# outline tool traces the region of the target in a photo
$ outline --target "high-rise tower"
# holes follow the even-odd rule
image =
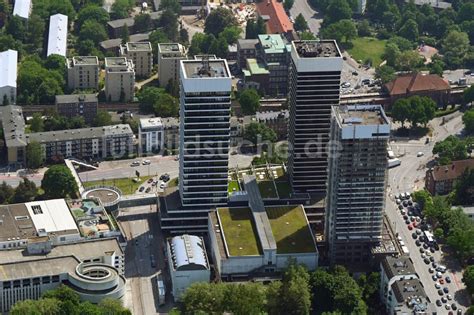
[[[368,260],[371,247],[379,243],[381,239],[385,198],[385,190],[387,182],[387,144],[390,133],[390,125],[381,105],[355,105],[353,106],[334,106],[331,128],[331,149],[329,157],[329,174],[326,213],[326,234],[329,245],[329,255],[332,263],[363,263]]]
[[[343,60],[336,42],[331,40],[316,41],[292,41],[290,72],[289,77],[289,106],[290,110],[289,131],[289,150],[290,156],[288,161],[291,184],[294,192],[304,192],[322,194],[326,194],[327,168],[327,145],[329,138],[331,107],[339,104],[340,88],[340,80]]]

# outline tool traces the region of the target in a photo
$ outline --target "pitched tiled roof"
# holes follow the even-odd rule
[[[290,20],[284,9],[282,4],[276,0],[263,0],[257,4],[257,11],[260,16],[267,16],[270,18],[267,22],[267,29],[268,33],[273,34],[280,34],[289,32],[293,31],[293,25]]]
[[[459,178],[466,169],[470,169],[474,168],[474,159],[466,159],[468,160],[453,161],[452,164],[442,166],[438,166],[434,167],[432,171],[433,179],[437,181],[451,180]]]
[[[449,83],[437,75],[433,74],[429,74],[425,75],[424,74],[416,73],[417,74],[412,74],[398,77],[392,81],[386,84],[385,87],[390,95],[395,95],[404,94],[412,92],[423,91],[436,91],[449,90],[450,88]]]

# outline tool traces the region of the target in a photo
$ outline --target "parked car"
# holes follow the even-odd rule
[[[420,157],[424,155],[424,153],[420,151],[420,152],[417,153],[417,157]]]
[[[448,292],[449,294],[449,289],[446,287],[444,287],[443,290],[443,292],[447,294]]]
[[[145,160],[141,163],[144,165],[150,165],[151,163],[151,161],[149,160]]]
[[[149,178],[147,181],[148,184],[149,182],[149,184],[153,182],[153,178]]]
[[[151,191],[151,187],[147,187],[149,188],[146,188],[145,193],[149,193]]]
[[[451,278],[448,276],[446,276],[445,279],[447,283],[451,283]]]
[[[444,295],[444,293],[441,289],[437,291],[440,296]]]
[[[140,164],[140,162],[139,161],[135,161],[131,163],[130,166],[135,167],[135,166],[139,166]]]
[[[142,186],[139,188],[139,192],[143,192],[145,188],[146,187]]]
[[[442,302],[440,300],[436,300],[436,304],[439,308],[440,307],[442,306]]]
[[[159,187],[160,189],[164,189],[165,187],[165,183],[161,183]]]

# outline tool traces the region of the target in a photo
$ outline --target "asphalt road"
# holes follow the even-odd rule
[[[318,35],[323,20],[322,18],[322,14],[316,11],[308,4],[307,0],[296,0],[293,6],[290,11],[291,16],[295,19],[301,13],[306,20],[309,28],[314,34]]]
[[[454,117],[444,125],[440,125],[441,119],[434,119],[431,124],[434,130],[432,140],[429,144],[425,144],[425,138],[418,140],[401,140],[390,143],[395,155],[403,154],[399,157],[402,162],[400,166],[390,169],[389,174],[389,185],[387,193],[386,213],[395,231],[399,233],[410,252],[410,256],[414,263],[415,269],[423,284],[426,292],[430,299],[433,303],[440,298],[435,287],[435,281],[433,281],[428,270],[429,266],[424,263],[418,248],[414,240],[411,235],[413,231],[409,231],[394,201],[394,196],[402,192],[410,192],[424,188],[424,180],[425,166],[433,157],[431,152],[435,141],[444,139],[447,135],[452,134],[458,131],[462,128],[460,113],[455,113],[450,117]],[[442,287],[448,287],[450,293],[454,298],[454,302],[460,307],[465,307],[469,305],[469,299],[464,290],[465,286],[461,281],[462,277],[462,269],[456,261],[447,256],[443,256],[442,252],[438,251],[433,255],[436,262],[448,267],[448,271],[442,277],[449,275],[452,279],[451,283],[442,285]],[[449,312],[443,306],[437,309],[441,315]],[[417,157],[418,152],[424,152],[423,157]]]

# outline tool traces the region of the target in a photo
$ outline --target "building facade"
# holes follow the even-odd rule
[[[154,118],[144,118],[140,119],[139,128],[139,146],[140,154],[143,154],[155,152],[162,152],[164,145],[164,129],[161,117],[156,117]]]
[[[158,77],[161,88],[166,86],[170,80],[174,80],[175,82],[179,82],[180,68],[180,60],[184,60],[187,59],[187,53],[185,47],[180,44],[176,43],[159,43],[158,46]]]
[[[0,53],[0,71],[2,75],[0,77],[0,104],[5,105],[14,104],[16,103],[17,87],[17,72],[18,52],[14,50],[8,50]]]
[[[135,75],[133,61],[124,57],[113,57],[111,58],[105,58],[105,92],[107,100],[113,102],[121,101],[122,102],[127,102],[132,101],[134,97]]]
[[[258,112],[257,111],[255,117],[256,121],[264,124],[268,127],[272,129],[277,135],[278,140],[282,140],[286,138],[288,134],[288,128],[289,110],[282,110],[280,111]]]
[[[49,30],[47,52],[47,56],[55,54],[66,57],[67,47],[68,25],[68,16],[61,14],[56,14],[51,16],[50,17]]]
[[[336,41],[292,41],[289,80],[289,106],[290,110],[288,139],[290,143],[289,152],[288,169],[293,192],[303,192],[316,193],[325,195],[326,191],[327,171],[327,144],[329,140],[331,106],[339,105],[340,89],[340,80],[343,60]]]
[[[96,116],[98,107],[98,99],[97,95],[93,94],[73,94],[71,95],[56,95],[55,100],[56,110],[59,115],[69,118],[80,116],[84,117],[85,123],[91,124]]]
[[[167,117],[169,118],[162,118],[163,127],[164,133],[164,147],[168,150],[175,151],[179,149],[179,140],[180,136],[179,131],[179,121],[177,118],[171,117]]]
[[[247,59],[256,59],[257,54],[257,50],[256,47],[258,43],[258,39],[238,39],[237,44],[237,59],[240,70],[241,69],[246,67]]]
[[[331,126],[331,146],[329,160],[329,171],[326,212],[326,233],[329,244],[329,254],[331,263],[363,263],[368,261],[371,247],[379,243],[381,239],[385,201],[385,190],[387,182],[387,145],[390,134],[390,125],[381,105],[355,105],[353,106],[333,107],[333,116]]]
[[[68,88],[72,90],[79,89],[91,89],[98,90],[99,66],[99,62],[97,56],[75,56],[75,57],[67,59],[68,84]]]
[[[441,166],[436,166],[431,168],[426,171],[425,182],[425,186],[428,191],[433,195],[444,195],[449,193],[453,190],[455,181],[462,176],[463,173],[471,169],[474,169],[474,159],[469,159],[465,160],[454,161],[450,164]]]
[[[150,42],[128,42],[125,44],[120,46],[120,56],[125,57],[132,60],[134,65],[135,73],[136,77],[146,78],[150,77],[152,72],[153,64],[153,56],[151,44]]]

